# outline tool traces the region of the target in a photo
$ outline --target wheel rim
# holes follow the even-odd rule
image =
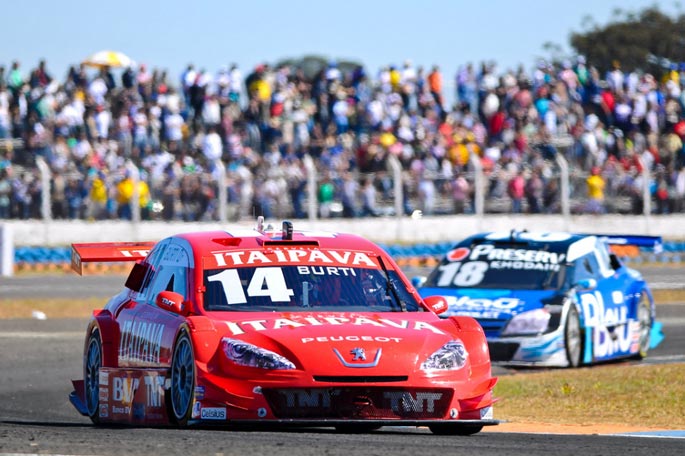
[[[99,371],[101,364],[101,355],[99,343],[97,336],[92,336],[88,348],[86,359],[85,378],[87,408],[90,416],[94,416],[95,415],[99,399]]]
[[[575,311],[570,311],[567,318],[566,329],[566,344],[569,363],[574,366],[579,364],[581,348],[580,331],[580,325],[579,320]]]
[[[649,348],[649,344],[652,320],[651,313],[649,308],[643,300],[638,308],[638,320],[640,325],[639,334],[640,353],[645,354]]]
[[[186,337],[182,337],[179,341],[174,352],[174,357],[172,367],[172,404],[175,417],[180,420],[186,415],[190,406],[193,390],[192,392],[194,364],[191,345]]]

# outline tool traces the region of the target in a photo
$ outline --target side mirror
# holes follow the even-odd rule
[[[424,276],[416,276],[411,279],[411,281],[412,285],[417,289],[421,287],[426,282],[427,278]]]
[[[615,270],[617,270],[622,266],[620,261],[617,255],[613,253],[610,254],[610,259],[611,267]]]
[[[579,291],[589,291],[593,290],[597,287],[597,283],[596,279],[590,278],[588,279],[584,279],[579,281],[575,284],[575,288]]]
[[[156,300],[156,305],[161,308],[169,311],[176,314],[181,315],[185,315],[187,310],[184,303],[184,299],[182,295],[176,292],[170,291],[162,291],[157,295]]]
[[[133,291],[138,292],[143,288],[143,284],[148,272],[150,267],[148,263],[138,262],[134,264],[132,269],[125,283],[125,286]]]
[[[448,306],[447,302],[445,298],[441,296],[431,296],[424,298],[424,302],[435,314],[440,315],[448,310]]]

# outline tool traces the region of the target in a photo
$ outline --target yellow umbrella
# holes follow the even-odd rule
[[[121,68],[132,67],[136,63],[129,57],[123,53],[116,51],[103,50],[95,53],[86,58],[82,63],[88,66],[100,68],[104,67]]]

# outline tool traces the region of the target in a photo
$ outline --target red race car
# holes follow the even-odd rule
[[[78,411],[96,423],[124,423],[144,425],[239,424],[267,423],[292,426],[328,426],[354,432],[378,429],[382,426],[427,426],[436,434],[468,435],[499,422],[493,418],[493,378],[486,340],[481,326],[471,317],[438,318],[447,307],[443,297],[422,299],[388,254],[372,242],[350,234],[295,231],[287,220],[279,230],[263,226],[262,219],[255,230],[242,229],[181,234],[153,243],[106,243],[72,245],[72,268],[81,273],[85,262],[136,261],[121,292],[109,300],[104,309],[95,311],[88,326],[84,350],[84,379],[76,381],[70,399]]]

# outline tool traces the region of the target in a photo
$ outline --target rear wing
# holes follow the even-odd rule
[[[641,249],[646,249],[658,254],[663,251],[663,242],[661,236],[627,235],[613,235],[597,234],[598,237],[605,240],[609,246],[611,251],[617,255],[627,257],[635,257],[639,255]]]
[[[96,262],[119,262],[136,261],[145,258],[156,242],[114,242],[108,243],[88,243],[72,244],[71,261],[71,268],[80,275],[83,275],[83,263]]]

